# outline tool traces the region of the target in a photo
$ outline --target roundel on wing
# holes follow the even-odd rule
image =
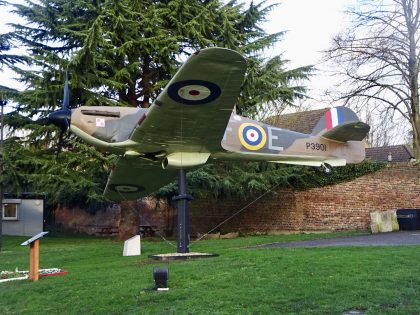
[[[219,86],[211,82],[202,80],[184,80],[171,84],[168,88],[168,94],[170,98],[179,103],[187,105],[200,105],[208,103],[213,101],[219,97],[221,93],[221,90]]]
[[[267,138],[265,130],[260,126],[255,124],[247,123],[243,123],[239,128],[239,138],[240,142],[246,149],[255,151],[261,149],[265,145]]]
[[[133,185],[129,185],[120,184],[116,185],[113,185],[109,188],[111,188],[111,190],[121,193],[136,193],[145,190],[145,188],[141,186]]]

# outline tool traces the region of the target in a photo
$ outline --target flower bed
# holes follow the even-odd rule
[[[1,271],[0,274],[0,283],[5,282],[19,280],[23,280],[28,279],[29,271],[19,271],[16,267],[16,271]],[[46,269],[39,269],[39,276],[42,277],[64,275],[69,273],[59,268],[50,268]]]

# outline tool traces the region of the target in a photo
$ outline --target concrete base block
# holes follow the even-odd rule
[[[397,231],[399,230],[399,227],[397,219],[396,210],[390,210],[388,211],[377,211],[371,212],[371,229],[372,233],[377,233]]]
[[[216,257],[220,256],[217,254],[207,253],[191,252],[189,253],[171,253],[165,254],[149,255],[149,257],[154,259],[163,261],[170,260],[183,260],[201,258],[207,258]]]
[[[140,235],[135,235],[137,236],[132,237],[124,242],[124,245],[123,256],[134,256],[141,255],[141,242]]]

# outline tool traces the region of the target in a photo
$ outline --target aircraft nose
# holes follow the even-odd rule
[[[69,128],[71,120],[71,110],[67,109],[63,109],[59,110],[53,112],[48,115],[48,119],[49,123],[53,124],[60,128],[62,130],[66,130]]]

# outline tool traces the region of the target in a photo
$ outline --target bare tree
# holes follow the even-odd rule
[[[334,95],[334,100],[342,100],[350,106],[360,109],[365,106],[371,110],[376,109],[383,120],[392,117],[396,113],[405,119],[410,124],[412,131],[413,148],[416,159],[420,159],[420,126],[419,103],[419,64],[420,52],[419,48],[420,22],[420,0],[361,0],[357,7],[348,11],[352,19],[352,23],[348,29],[334,37],[332,47],[326,51],[326,59],[334,62],[334,73],[345,76],[340,85],[341,91]]]
[[[369,124],[371,128],[367,137],[367,145],[370,147],[379,147],[400,144],[408,144],[412,143],[411,133],[408,131],[409,127],[405,122],[403,117],[394,115],[390,112],[383,113],[380,108],[381,104],[377,105],[370,102],[369,107],[363,107],[363,111],[359,111],[359,115],[363,117],[364,121]],[[376,106],[380,110],[371,109]]]

